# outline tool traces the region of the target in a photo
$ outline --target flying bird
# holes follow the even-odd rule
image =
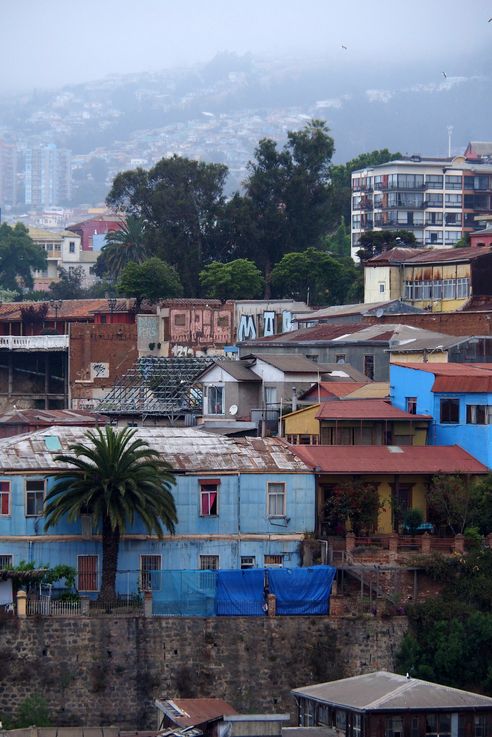
[[[492,22],[492,17],[491,18],[490,17],[488,21],[489,23]]]
[[[447,75],[443,70],[442,74],[445,79],[447,78]]]
[[[347,50],[348,48],[348,47],[342,44],[341,47],[342,49]]]

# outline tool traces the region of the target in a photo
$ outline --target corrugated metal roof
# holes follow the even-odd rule
[[[395,407],[383,399],[352,399],[350,400],[344,400],[328,402],[323,402],[317,415],[317,419],[372,419],[405,421],[426,420],[433,419],[429,416],[412,414]]]
[[[492,698],[478,694],[384,671],[378,671],[372,673],[296,689],[291,692],[295,695],[309,698],[326,703],[360,711],[419,710],[455,710],[480,708],[492,710]]]
[[[161,703],[164,708],[164,712],[173,722],[179,726],[192,726],[204,724],[211,721],[215,721],[224,716],[236,715],[237,711],[229,704],[223,700],[218,698],[192,698],[188,699],[177,699],[162,701]]]
[[[346,399],[356,399],[385,398],[389,396],[390,391],[389,382],[373,382],[364,384],[350,393],[346,395]]]
[[[107,419],[104,415],[88,411],[80,410],[47,410],[25,409],[13,409],[0,415],[0,425],[19,425],[23,424],[36,425],[78,425],[87,424],[92,425],[104,423]]]
[[[253,361],[248,360],[222,359],[222,360],[215,362],[209,366],[201,373],[196,378],[197,382],[203,380],[210,371],[215,369],[217,366],[227,372],[232,377],[238,381],[260,382],[261,378],[250,369]]]
[[[324,366],[302,356],[289,354],[271,354],[261,353],[253,356],[257,361],[262,361],[285,373],[310,373],[315,374],[324,372]]]
[[[459,446],[364,446],[360,445],[348,446],[303,446],[297,445],[290,448],[312,469],[322,473],[331,474],[448,474],[466,473],[473,474],[484,474],[489,471],[486,467]]]
[[[47,297],[45,302],[29,302],[7,303],[0,305],[0,320],[22,320],[21,309],[31,306],[39,307],[42,303],[48,305],[47,318],[56,318],[62,320],[71,317],[83,317],[92,318],[94,313],[109,311],[108,300],[103,298],[91,299],[63,300],[61,306],[57,312],[49,305],[49,295],[47,292]],[[114,311],[129,311],[134,304],[135,300],[128,300],[125,298],[118,298]]]
[[[448,393],[452,392],[463,393],[485,393],[492,392],[492,364],[464,363],[418,363],[414,362],[404,363],[395,362],[395,365],[434,374],[435,378],[432,391],[436,393]]]
[[[370,259],[366,263],[367,267],[384,265],[385,263],[394,264],[403,263],[413,265],[421,264],[469,262],[484,255],[492,252],[492,246],[469,246],[471,247],[454,248],[396,249],[392,249]],[[391,254],[394,250],[399,252],[393,255]]]
[[[292,452],[292,448],[277,438],[232,438],[214,434],[195,428],[154,427],[150,428],[137,428],[136,437],[145,441],[158,452],[163,459],[170,463],[175,472],[204,472],[285,473],[297,472],[307,473],[308,469],[300,458]],[[54,460],[57,454],[69,452],[69,445],[79,442],[87,443],[86,427],[55,426],[46,430],[0,439],[0,470],[4,472],[17,470],[38,471],[60,470],[64,465]],[[56,437],[59,441],[59,450],[49,451],[50,437]]]
[[[357,382],[347,378],[348,379],[337,381],[323,381],[319,382],[319,389],[320,398],[323,399],[330,397],[343,397],[350,394],[355,390],[367,385],[367,382]],[[317,383],[301,395],[300,399],[311,398],[317,400],[318,396],[318,383]]]

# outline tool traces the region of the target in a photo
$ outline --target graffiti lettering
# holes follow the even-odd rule
[[[243,341],[247,339],[256,339],[257,335],[256,327],[253,315],[241,315],[238,330],[238,334],[237,338],[239,342]]]
[[[91,379],[104,378],[109,378],[109,363],[95,362],[90,364],[90,373]]]
[[[289,311],[286,310],[282,312],[282,332],[288,332],[293,330],[292,315],[293,314]]]
[[[269,336],[273,336],[275,333],[275,311],[268,311],[263,313],[263,334],[265,337]]]

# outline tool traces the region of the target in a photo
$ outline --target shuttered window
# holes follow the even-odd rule
[[[98,562],[98,555],[84,555],[78,556],[77,563],[78,591],[91,592],[98,591],[98,578],[97,574]]]

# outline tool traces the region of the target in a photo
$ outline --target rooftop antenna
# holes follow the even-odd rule
[[[448,157],[451,158],[451,147],[452,135],[454,128],[451,124],[447,126],[448,138]]]

